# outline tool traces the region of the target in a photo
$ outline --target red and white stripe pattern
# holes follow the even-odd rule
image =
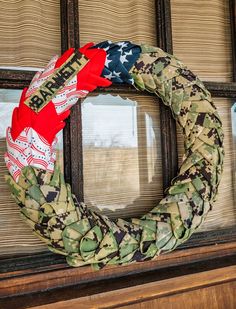
[[[59,57],[56,54],[49,62],[45,69],[36,73],[31,82],[26,94],[29,96],[35,92],[46,80],[55,70],[55,66],[57,61]]]
[[[77,75],[71,79],[63,89],[59,91],[57,95],[52,99],[53,104],[54,103],[57,114],[60,114],[69,109],[75,104],[79,98],[83,98],[87,96],[89,92],[90,91],[84,90],[77,90]],[[40,87],[50,75],[54,73],[55,69],[55,66],[58,59],[58,56],[54,56],[50,61],[44,71],[38,72],[37,72],[32,81],[26,94],[28,96],[27,97],[34,93],[34,91]]]
[[[74,76],[64,88],[58,92],[58,93],[52,100],[58,115],[65,111],[71,108],[78,100],[78,98],[82,98],[86,97],[89,92],[90,91],[82,90],[77,90],[77,76]]]
[[[5,161],[10,173],[16,181],[18,181],[21,171],[24,167],[29,165],[46,170],[50,172],[54,172],[54,165],[56,158],[56,149],[57,137],[51,145],[39,134],[33,129],[28,127],[24,129],[14,142],[11,133],[11,128],[7,129],[6,137],[7,143],[7,152],[5,155]],[[59,91],[52,101],[53,102],[58,115],[68,110],[77,102],[78,98],[84,98],[90,92],[86,90],[77,90],[77,76],[74,76],[63,89]],[[45,69],[42,71],[37,72],[31,82],[26,94],[27,97],[34,93],[48,78],[55,70],[55,66],[59,56],[54,56],[50,61]]]
[[[56,137],[51,146],[42,136],[40,136],[37,132],[31,128],[25,128],[14,142],[11,133],[11,128],[8,128],[6,137],[7,143],[7,152],[5,155],[5,161],[8,169],[13,178],[17,181],[23,168],[30,165],[39,168],[52,172],[54,171],[54,165],[56,158],[56,148],[57,139]]]

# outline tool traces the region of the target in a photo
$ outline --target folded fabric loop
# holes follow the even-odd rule
[[[33,126],[32,125],[32,110],[27,106],[24,103],[26,96],[27,90],[29,89],[25,88],[24,88],[22,92],[20,100],[19,107],[16,107],[13,112],[11,128],[11,135],[14,141],[16,139],[24,129],[24,128]]]
[[[53,144],[52,143],[57,133],[63,129],[65,125],[64,119],[65,120],[70,114],[70,110],[68,110],[64,112],[59,115],[56,112],[55,106],[51,101],[48,105],[43,108],[41,112],[37,114],[33,112],[34,113],[33,118],[32,128],[47,140],[49,144]],[[44,124],[47,123],[47,126]]]
[[[85,66],[79,73],[78,75],[77,88],[80,89],[84,89],[90,91],[96,90],[97,86],[103,87],[107,87],[111,85],[110,81],[100,76],[103,70],[106,58],[106,53],[104,50],[98,49],[90,49],[93,45],[93,43],[88,43],[82,48],[78,50],[83,53],[90,60]]]
[[[55,105],[51,102],[46,106],[42,110],[40,113],[36,114],[33,110],[23,103],[26,94],[27,88],[25,88],[22,94],[19,107],[14,109],[12,121],[12,125],[11,134],[13,140],[15,141],[16,139],[25,128],[30,127],[32,128],[47,140],[50,145],[53,141],[57,133],[64,128],[65,124],[64,120],[70,115],[70,111],[68,110],[58,115],[56,111]],[[44,124],[47,123],[47,126]]]

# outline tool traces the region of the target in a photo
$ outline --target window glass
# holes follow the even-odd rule
[[[195,73],[203,80],[226,82],[232,80],[232,54],[231,37],[230,24],[229,1],[223,0],[213,0],[209,1],[205,0],[171,0],[172,21],[173,41],[174,54],[181,60]]]
[[[52,56],[55,54],[60,54],[61,39],[60,36],[60,1],[46,0],[37,0],[33,1],[25,0],[5,0],[1,1],[0,18],[0,40],[1,44],[0,53],[0,66],[21,67],[44,67]]]
[[[6,150],[6,128],[11,125],[11,121],[13,109],[17,106],[21,95],[21,90],[16,90],[0,89],[0,193],[0,256],[13,255],[18,255],[42,251],[47,249],[43,242],[38,239],[32,232],[30,227],[23,221],[20,215],[20,211],[18,206],[10,195],[10,191],[4,177],[8,172],[5,164],[4,157]],[[58,146],[58,150],[59,162],[63,168],[63,148],[62,133],[59,133],[58,137],[59,141]]]
[[[101,42],[105,40],[118,41],[129,40],[138,43],[144,43],[156,46],[156,21],[155,0],[129,0],[131,1],[122,0],[118,1],[114,0],[93,0],[89,1],[85,0],[79,0],[79,14],[80,28],[79,26],[81,46],[82,45],[88,42]]]
[[[159,104],[157,98],[141,95],[118,96],[106,95],[102,95],[88,97],[83,101],[82,106],[83,146],[84,184],[85,202],[94,209],[98,210],[112,218],[117,217],[125,217],[138,216],[150,210],[158,203],[162,196],[162,174],[161,151],[160,135]]]

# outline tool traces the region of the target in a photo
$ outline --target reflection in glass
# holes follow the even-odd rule
[[[110,40],[114,42],[128,40],[137,43],[145,43],[156,47],[156,40],[157,36],[156,31],[156,16],[155,1],[151,0],[141,0],[129,1],[123,0],[121,1],[113,0],[91,1],[85,0],[78,1],[79,24],[79,33],[81,45],[85,44],[88,42],[101,42],[106,40]]]
[[[200,79],[209,81],[227,82],[232,81],[233,70],[232,61],[232,49],[234,48],[231,43],[231,34],[229,1],[219,0],[213,0],[209,1],[203,0],[172,0],[171,3],[172,28],[173,46],[173,53],[190,68]],[[209,19],[209,13],[211,16]]]
[[[2,147],[5,147],[5,141],[6,131],[7,127],[11,126],[11,120],[13,111],[16,106],[18,106],[19,101],[22,90],[14,90],[0,89],[0,143],[4,142],[4,146]],[[63,135],[62,131],[60,132],[59,132],[57,136],[58,140],[57,147],[57,156],[61,166],[61,167],[63,171]]]
[[[3,176],[8,173],[4,159],[4,154],[6,151],[6,128],[11,125],[11,119],[13,110],[18,104],[22,90],[16,90],[0,89],[0,193],[0,256],[10,255],[11,256],[17,254],[17,255],[24,254],[46,250],[46,246],[35,236],[32,233],[31,229],[21,219],[18,206],[10,195],[10,192]],[[63,167],[63,150],[62,132],[59,136],[58,151],[60,163]]]
[[[160,131],[159,126],[159,113],[157,101],[153,98],[142,96],[138,96],[132,99],[124,99],[119,96],[105,95],[100,95],[93,97],[88,97],[83,101],[82,106],[83,142],[84,166],[84,182],[85,202],[91,207],[104,213],[112,217],[120,216],[125,217],[143,214],[154,206],[159,201],[162,192],[161,167]]]
[[[0,53],[0,65],[3,66],[28,67],[44,67],[52,56],[56,54],[60,54],[61,37],[60,16],[60,1],[49,1],[45,0],[29,1],[1,1],[0,20],[0,40],[1,44]]]
[[[232,153],[233,151],[232,158],[233,162],[232,166],[233,174],[233,195],[234,201],[236,198],[236,103],[235,101],[232,105],[231,109],[231,113],[232,131],[232,139],[233,144]],[[235,205],[235,210],[234,215],[235,218],[234,222],[236,226],[236,207]]]

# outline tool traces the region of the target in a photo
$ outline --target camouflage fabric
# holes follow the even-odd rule
[[[34,231],[49,247],[53,252],[65,255],[69,265],[76,266],[91,264],[97,269],[110,264],[122,264],[153,259],[161,253],[170,251],[187,240],[196,229],[200,226],[214,202],[221,177],[224,156],[222,123],[209,93],[204,86],[202,82],[177,59],[158,48],[143,45],[140,57],[132,67],[130,73],[138,89],[152,92],[159,96],[172,111],[174,117],[182,128],[185,139],[185,156],[177,176],[173,181],[165,196],[156,207],[140,218],[111,220],[107,217],[91,211],[83,203],[79,203],[71,192],[70,186],[66,183],[57,165],[54,175],[40,169],[29,167],[23,169],[18,183],[15,182],[11,176],[7,176],[7,181],[24,218]]]

